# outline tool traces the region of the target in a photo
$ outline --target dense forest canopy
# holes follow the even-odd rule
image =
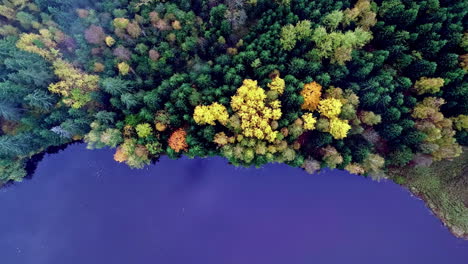
[[[102,1],[72,0],[1,0],[0,10],[0,182],[19,181],[26,175],[25,165],[32,156],[52,147],[84,139],[89,148],[115,147],[115,160],[139,168],[156,161],[163,154],[175,159],[184,155],[191,157],[224,156],[234,165],[254,167],[275,161],[302,168],[311,173],[325,167],[345,169],[352,173],[382,178],[391,167],[422,166],[438,160],[455,158],[461,154],[463,145],[468,145],[468,40],[467,23],[468,1],[429,0],[423,1],[397,0],[317,1],[301,0],[106,0]]]

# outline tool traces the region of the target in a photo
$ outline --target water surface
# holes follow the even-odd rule
[[[83,143],[69,147],[59,154],[47,156],[39,165],[32,179],[0,190],[0,260],[6,264],[132,264],[149,263],[172,264],[320,264],[335,263],[384,264],[389,263],[468,264],[468,242],[453,237],[419,200],[413,197],[404,189],[390,182],[379,183],[340,171],[328,171],[318,175],[309,175],[299,169],[277,164],[269,165],[261,169],[239,169],[231,166],[222,158],[169,160],[165,157],[156,165],[140,170],[133,170],[112,160],[112,152],[108,150],[86,150]]]

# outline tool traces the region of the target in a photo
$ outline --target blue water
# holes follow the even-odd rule
[[[385,264],[423,263],[428,264],[468,264],[468,242],[453,237],[419,200],[402,188],[390,182],[376,182],[339,171],[330,171],[317,175],[309,175],[299,169],[277,164],[258,169],[234,168],[221,158],[171,160],[164,158],[156,165],[140,170],[132,170],[112,160],[112,152],[108,150],[86,150],[83,144],[71,146],[61,153],[47,156],[39,165],[32,179],[0,190],[0,264],[134,264],[147,263],[170,264],[322,264],[332,263]]]

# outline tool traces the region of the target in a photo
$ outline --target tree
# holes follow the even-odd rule
[[[55,102],[54,97],[50,94],[44,91],[35,89],[32,93],[27,95],[24,99],[30,106],[39,108],[47,111],[50,110]]]
[[[118,96],[124,93],[129,92],[131,91],[130,82],[127,81],[120,78],[103,78],[100,83],[103,90],[110,94],[114,96]]]
[[[27,155],[33,146],[31,138],[31,134],[23,133],[15,136],[4,135],[0,137],[0,158],[9,158]]]
[[[23,159],[19,160],[1,159],[0,160],[0,185],[6,183],[10,181],[14,181],[19,182],[27,175],[27,173],[25,169],[25,162]]]
[[[115,39],[114,38],[110,36],[106,36],[105,38],[105,42],[108,47],[112,47],[115,43]]]
[[[85,30],[84,35],[85,38],[88,43],[98,45],[103,44],[106,39],[106,36],[102,27],[94,25],[92,25],[87,29]]]
[[[337,118],[331,118],[330,121],[329,131],[332,136],[336,139],[342,139],[346,137],[348,132],[351,128],[351,127],[346,120],[341,120]]]
[[[329,99],[324,99],[319,102],[318,109],[319,113],[322,115],[332,119],[336,117],[340,114],[342,105],[341,101],[337,99],[333,98],[327,98]]]
[[[118,147],[116,152],[114,156],[114,160],[121,162],[126,162],[130,167],[135,168],[141,168],[146,165],[150,163],[149,155],[149,151],[145,146],[137,144],[136,139],[126,139],[123,144]]]
[[[282,79],[277,75],[272,79],[272,81],[266,85],[270,88],[270,90],[275,92],[280,95],[283,94],[285,86],[285,81]]]
[[[138,124],[135,129],[137,129],[136,130],[138,137],[142,138],[146,138],[152,135],[153,131],[151,125],[147,123],[142,123],[144,124]]]
[[[312,33],[311,26],[311,22],[308,20],[302,20],[294,26],[290,24],[286,25],[287,26],[282,27],[280,40],[283,50],[289,51],[293,49],[296,45],[297,41],[305,40],[309,38]]]
[[[426,148],[428,153],[431,154],[434,160],[448,159],[456,157],[460,155],[462,151],[461,146],[456,142],[455,135],[455,131],[453,130],[452,121],[444,116],[440,111],[440,107],[446,102],[443,99],[434,97],[426,97],[423,101],[418,103],[413,110],[412,117],[417,119],[415,127],[420,131],[426,135],[423,143]],[[428,149],[427,146],[433,146]]]
[[[314,31],[312,35],[312,39],[315,43],[317,47],[310,51],[309,56],[310,57],[320,60],[323,58],[329,58],[332,63],[336,63],[342,65],[347,61],[351,61],[351,52],[355,49],[361,48],[372,39],[372,34],[368,31],[358,28],[353,31],[346,31],[345,33],[339,32],[334,32],[328,33],[324,26],[319,26]]]
[[[113,55],[117,57],[119,59],[125,61],[129,61],[131,58],[131,52],[126,48],[120,45],[113,50]]]
[[[124,76],[128,74],[130,70],[130,67],[127,63],[123,62],[122,62],[117,65],[117,66],[120,74]]]
[[[322,86],[316,82],[312,82],[312,83],[305,84],[303,89],[300,94],[304,97],[304,102],[301,107],[302,109],[311,111],[315,111],[320,102],[321,92]]]
[[[468,132],[468,115],[462,115],[464,114],[460,115],[459,115],[456,117],[451,118],[451,119],[453,122],[454,126],[458,131],[462,131],[464,130]]]
[[[292,25],[287,25],[283,27],[281,31],[281,39],[280,37],[281,44],[283,49],[288,51],[292,50],[295,46],[297,41],[296,34],[296,30],[294,26]]]
[[[82,107],[91,100],[89,93],[99,89],[98,83],[100,78],[96,75],[91,75],[84,73],[67,62],[61,59],[58,59],[53,62],[54,72],[56,76],[60,79],[60,81],[49,85],[49,91],[60,94],[64,97],[64,102],[68,105],[78,108]]]
[[[188,150],[188,145],[186,142],[186,138],[187,134],[185,130],[181,128],[179,128],[172,133],[168,141],[168,143],[169,147],[175,151],[175,152],[186,151]]]
[[[343,163],[343,158],[341,154],[332,146],[329,145],[325,147],[320,149],[320,152],[322,156],[323,161],[327,164],[328,167],[332,168],[336,168],[339,164]]]
[[[14,104],[7,101],[0,101],[0,117],[1,117],[7,120],[19,120],[19,119],[21,115],[21,109],[20,109],[14,105]]]
[[[237,113],[241,119],[241,125],[244,137],[254,137],[260,139],[265,139],[270,142],[273,142],[276,138],[278,132],[273,130],[271,127],[270,122],[274,120],[278,120],[281,116],[281,105],[280,101],[276,100],[268,103],[268,105],[265,103],[266,95],[264,90],[257,85],[257,81],[246,79],[241,87],[237,90],[236,95],[231,98],[231,105],[232,109],[237,112]]]
[[[226,107],[218,103],[213,103],[210,105],[206,106],[200,105],[196,107],[194,111],[193,118],[197,124],[201,124],[202,125],[204,124],[215,125],[215,121],[217,121],[222,124],[226,125],[229,118],[229,116]]]
[[[131,22],[128,19],[119,17],[120,18],[116,18],[113,20],[113,24],[116,29],[126,29],[128,25]]]
[[[414,89],[418,95],[423,95],[421,94],[429,93],[433,94],[439,92],[441,87],[444,85],[444,79],[440,78],[432,78],[422,77],[414,84]]]
[[[414,155],[410,148],[406,146],[401,146],[389,154],[389,158],[388,163],[395,166],[404,166],[406,165],[413,159]]]
[[[307,113],[303,115],[302,118],[304,122],[303,127],[306,130],[311,130],[315,129],[315,124],[317,121],[313,116],[311,113]]]
[[[126,29],[128,33],[131,37],[135,39],[139,37],[141,35],[142,31],[142,30],[139,25],[136,21],[134,21],[130,23],[127,24]]]
[[[342,21],[344,16],[342,11],[336,10],[335,10],[323,17],[322,21],[329,29],[334,30],[337,28]]]
[[[119,144],[123,142],[122,134],[119,129],[109,128],[97,121],[94,121],[91,125],[91,131],[85,135],[84,139],[87,144],[87,148],[89,149],[102,148],[107,146],[115,148]]]
[[[371,126],[379,124],[381,121],[381,116],[371,111],[360,111],[359,113],[359,117],[362,123]]]

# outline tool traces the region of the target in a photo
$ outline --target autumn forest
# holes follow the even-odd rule
[[[155,162],[163,155],[176,159],[182,156],[194,157],[223,156],[233,165],[250,167],[275,162],[303,168],[311,174],[323,168],[337,168],[375,179],[390,178],[403,185],[406,181],[405,176],[393,177],[387,172],[395,168],[427,166],[434,162],[454,159],[462,154],[463,146],[468,144],[468,64],[467,1],[430,0],[422,1],[398,0],[316,0],[102,0],[1,0],[0,8],[0,182],[19,181],[28,174],[26,168],[31,157],[48,149],[83,140],[90,149],[107,147],[115,149],[114,159],[134,168],[140,168]]]

